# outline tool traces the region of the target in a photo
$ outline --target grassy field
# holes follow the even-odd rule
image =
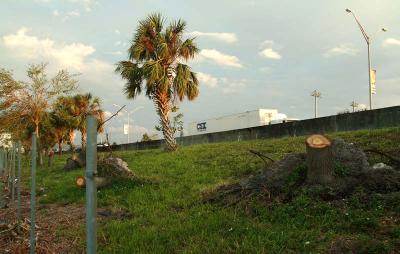
[[[249,149],[257,150],[279,160],[286,153],[304,151],[304,137],[224,143],[181,147],[177,152],[167,153],[160,150],[130,151],[118,153],[139,177],[137,181],[120,181],[109,188],[98,190],[98,207],[118,207],[126,209],[133,215],[131,219],[103,221],[98,227],[99,253],[291,253],[322,253],[327,252],[338,253],[336,245],[356,244],[353,248],[359,253],[399,253],[395,250],[400,247],[400,200],[395,199],[389,204],[377,198],[365,203],[356,196],[343,201],[340,206],[311,199],[303,195],[288,203],[276,203],[267,207],[256,201],[231,207],[223,207],[202,202],[202,194],[210,191],[222,184],[233,182],[264,167],[263,161],[248,152]],[[83,170],[65,172],[61,169],[66,157],[57,158],[54,168],[38,169],[38,188],[42,188],[40,195],[40,203],[84,203],[84,190],[74,187],[75,177],[83,174]],[[364,148],[378,148],[385,151],[400,151],[400,128],[352,132],[335,134],[330,137],[341,137]],[[372,157],[371,162],[381,161],[381,157]],[[74,234],[66,230],[65,235]]]

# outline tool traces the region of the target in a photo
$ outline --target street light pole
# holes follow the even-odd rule
[[[350,9],[346,9],[346,12],[352,14],[367,44],[368,62],[368,67],[369,87],[369,108],[371,111],[372,107],[372,86],[371,73],[372,69],[371,64],[371,57],[370,42],[370,38],[365,31],[365,30],[355,15]],[[384,28],[380,29],[384,32],[388,31]]]
[[[128,115],[128,127],[127,138],[127,142],[130,143],[130,116],[131,112],[129,112]]]
[[[319,91],[315,90],[314,90],[311,95],[312,96],[314,97],[314,117],[317,118],[318,116],[318,106],[317,99],[321,97],[321,93]]]
[[[315,95],[314,100],[315,98],[314,102],[315,106],[314,104],[315,111],[314,114],[315,112],[314,117],[317,118],[318,113],[318,109],[317,98]]]
[[[128,116],[128,124],[127,139],[127,143],[130,143],[130,115],[139,110],[143,108],[143,106],[140,106],[136,108],[131,111],[123,110]],[[113,104],[113,106],[120,108],[120,106],[116,104]]]
[[[369,107],[371,111],[372,109],[372,91],[371,74],[371,64],[370,47],[370,42],[369,37],[367,42],[368,54],[368,72],[369,76],[368,74],[369,80]]]

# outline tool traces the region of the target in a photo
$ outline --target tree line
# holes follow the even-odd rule
[[[86,129],[85,120],[88,115],[94,115],[100,122],[104,117],[104,112],[101,108],[101,104],[100,99],[89,93],[79,93],[77,75],[64,70],[58,71],[53,77],[49,78],[47,72],[47,64],[31,64],[27,69],[26,73],[27,77],[27,81],[20,81],[14,78],[12,71],[4,69],[0,69],[0,133],[10,133],[13,141],[20,140],[25,150],[30,150],[32,133],[35,133],[38,139],[39,164],[43,165],[43,155],[46,153],[51,153],[54,146],[58,145],[58,153],[62,153],[64,144],[68,144],[73,152],[75,150],[74,137],[75,130],[81,132],[81,140],[83,150],[86,144]]]
[[[37,135],[39,143],[39,158],[42,165],[42,154],[46,151],[50,151],[56,144],[61,154],[63,144],[68,144],[74,150],[74,134],[77,129],[82,135],[81,143],[84,151],[86,134],[85,121],[87,115],[93,115],[102,123],[105,114],[101,108],[100,99],[88,93],[84,94],[78,93],[78,84],[77,75],[70,73],[66,70],[59,70],[55,76],[48,78],[46,70],[47,64],[31,64],[27,70],[28,81],[17,81],[10,70],[0,69],[0,133],[11,133],[13,139],[22,141],[26,149],[30,148],[31,136],[33,132]],[[152,14],[139,22],[131,44],[128,50],[128,59],[117,63],[115,71],[127,82],[123,91],[129,99],[134,99],[143,92],[149,99],[153,101],[159,118],[159,125],[158,130],[162,132],[165,140],[167,150],[172,151],[178,149],[174,134],[178,131],[183,135],[183,128],[182,113],[175,116],[172,123],[170,114],[184,98],[194,100],[199,94],[199,82],[196,74],[186,62],[194,58],[199,51],[194,38],[183,38],[186,27],[186,22],[180,19],[165,26],[166,20],[161,14]]]

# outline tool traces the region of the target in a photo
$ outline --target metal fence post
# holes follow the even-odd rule
[[[21,143],[19,140],[17,144],[18,151],[17,162],[18,162],[17,175],[17,232],[20,233],[21,221]]]
[[[3,180],[5,170],[4,167],[4,150],[5,149],[1,148],[0,153],[0,174],[1,178],[0,183],[0,209],[5,207],[4,195],[4,191]]]
[[[14,207],[15,203],[15,180],[16,176],[15,174],[15,170],[16,162],[15,164],[16,147],[14,142],[12,145],[12,150],[11,159],[12,163],[11,174],[11,203]]]
[[[8,151],[9,150],[5,149],[5,167],[6,177],[5,175],[7,182],[7,188],[9,191],[10,186],[9,175],[9,170]]]
[[[32,146],[31,153],[32,151],[31,172],[31,196],[30,209],[31,215],[30,236],[30,254],[34,254],[35,253],[36,241],[35,223],[36,217],[35,211],[36,193],[36,176],[37,152],[36,135],[34,132],[32,135]]]
[[[94,179],[97,173],[97,122],[96,118],[92,116],[88,116],[86,121],[87,127],[87,134],[86,157],[86,246],[88,254],[93,254],[97,253],[97,238],[96,221],[97,199],[97,195],[95,179]]]

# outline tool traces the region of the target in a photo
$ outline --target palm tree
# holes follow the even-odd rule
[[[59,96],[56,102],[53,106],[53,110],[51,114],[52,124],[60,135],[56,135],[59,137],[64,139],[59,139],[58,146],[59,144],[59,151],[63,143],[60,142],[65,142],[69,144],[72,152],[75,150],[74,141],[74,132],[78,127],[78,121],[74,115],[74,103],[73,96]]]
[[[186,97],[191,100],[198,96],[198,81],[196,75],[189,66],[183,63],[193,58],[197,54],[199,50],[194,42],[194,38],[183,40],[183,34],[187,25],[182,19],[171,23],[164,29],[165,19],[159,14],[152,14],[145,19],[139,22],[132,44],[128,50],[129,58],[127,61],[120,61],[117,65],[116,72],[120,74],[126,81],[124,91],[128,98],[133,99],[145,89],[146,96],[154,102],[158,114],[160,118],[160,122],[166,143],[167,149],[171,151],[176,150],[177,146],[171,126],[169,115],[173,102],[181,101]]]
[[[62,145],[68,140],[70,140],[70,133],[74,131],[73,118],[68,114],[67,107],[67,97],[59,97],[56,102],[53,106],[53,111],[51,112],[50,121],[53,127],[54,131],[54,135],[58,145],[59,155],[62,155]],[[73,148],[73,143],[71,143],[71,148]]]
[[[78,94],[72,97],[73,101],[72,110],[72,115],[76,118],[77,128],[81,133],[81,138],[82,150],[84,150],[86,146],[86,118],[88,115],[92,115],[96,117],[100,124],[104,119],[104,112],[101,108],[100,98],[94,97],[89,93],[85,94]],[[101,127],[98,131],[102,131]]]

